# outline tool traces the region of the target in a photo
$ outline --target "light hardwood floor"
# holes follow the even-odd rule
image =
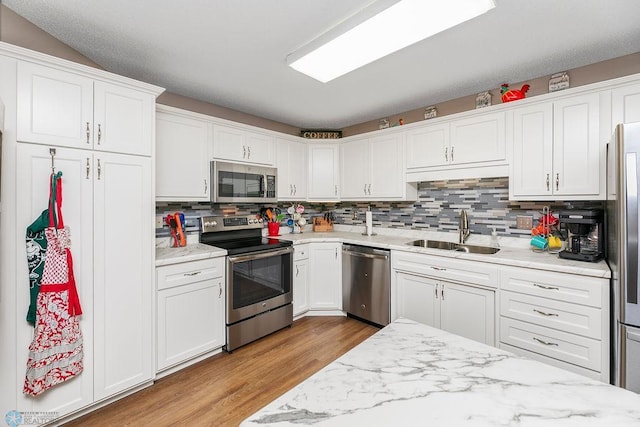
[[[232,354],[222,353],[157,381],[153,386],[66,424],[66,427],[81,426],[238,426],[241,421],[375,333],[379,329],[353,319],[342,317],[305,317],[295,322],[291,328],[287,328],[236,350]]]

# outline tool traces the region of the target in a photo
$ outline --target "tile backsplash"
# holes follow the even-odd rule
[[[311,218],[333,210],[337,224],[352,225],[364,224],[366,209],[371,207],[374,227],[397,228],[404,228],[429,231],[457,231],[461,208],[467,210],[471,231],[475,234],[488,235],[494,227],[499,235],[514,237],[522,236],[526,237],[530,236],[530,230],[521,230],[516,228],[516,217],[522,215],[533,216],[535,226],[543,206],[549,206],[552,212],[567,209],[604,208],[603,201],[587,202],[583,201],[567,202],[525,202],[508,200],[508,177],[423,182],[418,184],[418,199],[414,202],[361,202],[315,203],[300,202],[306,207],[303,215],[310,222]],[[156,215],[164,215],[178,211],[184,212],[187,223],[187,232],[198,232],[198,218],[204,215],[241,215],[258,213],[262,205],[250,204],[171,203],[157,202],[156,207]],[[168,235],[168,227],[157,231],[157,237]],[[284,211],[292,203],[282,202],[277,205]]]

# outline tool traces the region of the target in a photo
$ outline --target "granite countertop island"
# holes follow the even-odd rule
[[[548,426],[552,427],[575,426],[640,426],[640,395],[443,331],[405,319],[398,319],[243,422],[240,426],[392,426]]]

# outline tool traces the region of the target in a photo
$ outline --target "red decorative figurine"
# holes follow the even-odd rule
[[[503,103],[509,102],[525,98],[525,93],[529,90],[530,86],[529,84],[524,84],[520,90],[514,89],[508,89],[508,85],[509,84],[505,83],[501,85],[501,94],[502,94],[501,98]]]

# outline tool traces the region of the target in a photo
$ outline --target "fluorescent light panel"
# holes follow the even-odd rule
[[[495,7],[493,0],[400,0],[376,14],[381,6],[389,2],[377,2],[287,57],[287,62],[292,68],[324,83],[329,81],[396,51],[482,14]]]

